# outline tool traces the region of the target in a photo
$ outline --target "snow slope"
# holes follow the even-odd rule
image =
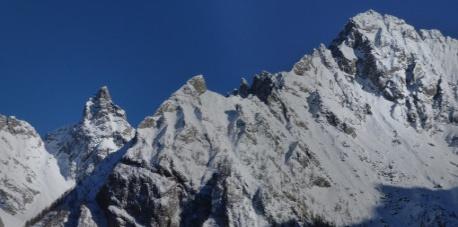
[[[56,199],[73,185],[75,181],[67,180],[60,174],[57,162],[45,149],[43,142],[33,127],[24,121],[19,120],[14,117],[9,117],[0,115],[0,209],[0,218],[6,226],[20,226],[27,220],[37,214]]]

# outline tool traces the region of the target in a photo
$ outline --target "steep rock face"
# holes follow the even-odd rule
[[[136,141],[116,167],[98,196],[97,201],[106,214],[109,225],[120,226],[142,225],[151,226],[231,226],[308,225],[330,223],[340,226],[358,224],[405,226],[456,224],[457,201],[453,199],[458,185],[458,156],[453,152],[456,102],[457,41],[443,36],[436,31],[417,31],[398,18],[370,11],[353,17],[342,33],[328,48],[323,45],[299,61],[290,72],[274,74],[263,73],[256,77],[250,87],[244,80],[239,90],[228,98],[202,88],[205,81],[200,76],[193,78],[160,107],[156,114],[147,118],[139,125]]]
[[[74,179],[78,182],[75,188],[64,197],[49,210],[43,213],[30,222],[35,226],[95,226],[100,225],[100,212],[98,212],[98,206],[93,202],[95,195],[103,184],[107,176],[125,152],[122,148],[134,137],[135,131],[127,121],[126,112],[113,103],[107,87],[102,87],[95,96],[91,98],[86,102],[83,114],[83,118],[81,122],[75,125],[58,130],[47,136],[46,141],[46,145],[49,151],[58,158],[62,174],[69,179]]]
[[[90,210],[87,206],[83,205],[81,207],[80,216],[77,224],[78,226],[91,227],[97,227],[97,225],[94,221]]]
[[[32,126],[24,121],[11,117],[0,115],[0,220],[7,226],[21,226],[27,219],[32,217],[48,206],[64,192],[73,185],[73,181],[67,181],[60,175],[59,168],[56,161],[53,156],[46,152],[43,141]]]
[[[387,15],[381,15],[373,11],[369,11],[351,19],[339,36],[330,46],[332,53],[338,64],[340,69],[362,84],[368,90],[373,89],[395,104],[404,114],[404,118],[415,127],[422,128],[431,128],[435,120],[450,122],[449,117],[457,105],[455,97],[458,65],[457,51],[458,47],[458,41],[449,37],[445,37],[437,30],[417,30],[400,19]]]
[[[92,173],[99,163],[110,154],[118,150],[134,137],[135,131],[128,122],[125,111],[113,103],[107,87],[102,87],[95,96],[91,98],[86,102],[83,113],[83,119],[78,124],[57,130],[46,137],[45,141],[48,151],[57,157],[63,175],[67,178],[81,180]]]

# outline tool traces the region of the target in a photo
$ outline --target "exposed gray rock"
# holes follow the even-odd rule
[[[189,80],[188,83],[193,86],[194,89],[200,94],[204,93],[207,89],[205,81],[202,76],[196,76]]]

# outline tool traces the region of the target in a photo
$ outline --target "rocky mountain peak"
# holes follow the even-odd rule
[[[247,79],[242,78],[239,88],[234,90],[231,95],[238,95],[243,98],[247,98],[250,94],[260,98],[258,99],[268,104],[269,98],[274,91],[283,87],[284,83],[284,79],[282,73],[272,74],[266,71],[264,71],[259,74],[255,75],[253,79],[253,83],[251,85],[245,80]]]
[[[203,76],[204,75],[196,75],[187,81],[185,85],[180,88],[175,94],[181,94],[193,96],[198,96],[206,92],[207,90],[206,82]]]
[[[414,127],[427,128],[431,126],[431,118],[441,119],[444,112],[448,112],[446,102],[456,102],[450,91],[448,99],[445,90],[453,91],[456,81],[454,77],[457,62],[456,53],[458,49],[458,42],[453,39],[443,37],[440,32],[433,30],[417,30],[403,20],[390,15],[383,15],[371,10],[351,18],[344,29],[328,47],[339,69],[360,84],[365,90],[379,94],[408,113],[406,117]]]
[[[0,130],[3,130],[15,135],[21,134],[22,135],[28,136],[39,137],[38,134],[32,126],[26,122],[18,119],[14,116],[8,116],[0,115]]]
[[[107,86],[102,86],[97,93],[96,98],[97,99],[102,100],[100,99],[106,100],[110,100],[111,102],[111,96]]]
[[[47,147],[50,152],[57,156],[64,176],[81,179],[91,173],[99,162],[105,158],[110,154],[117,151],[133,137],[135,133],[134,129],[127,120],[127,116],[124,110],[113,102],[108,87],[104,86],[98,90],[98,92],[85,103],[82,120],[78,124],[57,130],[47,136],[46,141]]]
[[[415,29],[406,23],[405,20],[389,15],[384,15],[377,12],[373,10],[368,10],[368,11],[358,14],[350,19],[348,23],[353,25],[357,28],[366,31],[375,31],[382,28],[388,28],[394,30],[401,28],[406,29]]]
[[[113,103],[110,93],[107,87],[103,85],[98,91],[95,96],[91,97],[86,103],[84,109],[83,120],[95,121],[96,120],[109,121],[108,115],[112,115],[126,120],[127,118],[124,110],[123,110],[118,106]]]

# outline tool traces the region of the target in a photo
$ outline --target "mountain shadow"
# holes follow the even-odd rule
[[[355,226],[392,226],[396,227],[407,226],[458,226],[458,187],[448,189],[444,189],[438,184],[435,189],[419,188],[407,188],[385,185],[380,185],[379,189],[383,194],[380,205],[375,208],[373,218],[354,225]]]

